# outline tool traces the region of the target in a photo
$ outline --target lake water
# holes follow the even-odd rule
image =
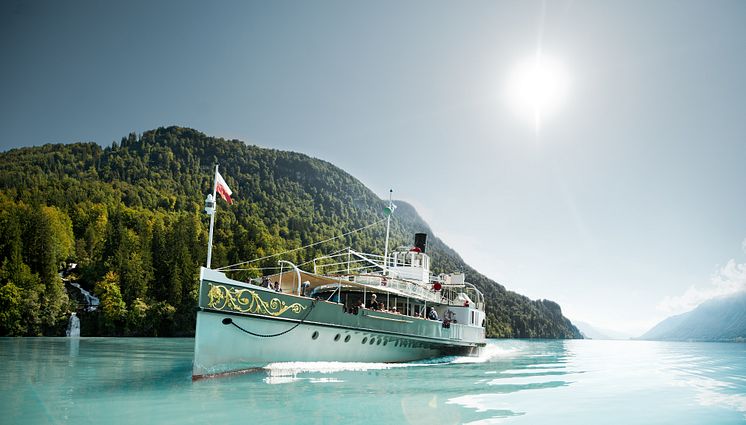
[[[486,354],[479,358],[447,358],[405,365],[320,363],[274,364],[259,372],[224,378],[190,381],[193,339],[59,338],[0,338],[0,423],[5,424],[345,424],[429,424],[746,424],[746,344],[640,342],[636,341],[557,341],[490,340]]]

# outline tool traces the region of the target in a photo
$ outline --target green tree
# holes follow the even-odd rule
[[[14,285],[11,281],[0,288],[0,335],[5,336],[15,336],[24,335],[26,331],[26,327],[22,324],[23,312],[23,290]]]
[[[119,276],[114,272],[108,272],[101,281],[96,283],[94,290],[100,301],[101,319],[100,327],[105,330],[108,334],[117,334],[122,332],[124,322],[127,312],[126,304],[122,298],[119,285]]]

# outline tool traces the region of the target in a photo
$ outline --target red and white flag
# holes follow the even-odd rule
[[[232,191],[218,171],[216,169],[216,191],[227,203],[232,205],[232,198],[231,200]]]

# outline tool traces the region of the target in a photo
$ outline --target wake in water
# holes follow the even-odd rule
[[[379,363],[357,362],[279,362],[269,364],[262,368],[269,374],[263,381],[270,384],[280,384],[294,382],[306,379],[313,383],[342,382],[342,380],[331,378],[299,378],[297,374],[306,373],[319,373],[326,374],[342,372],[360,372],[401,368],[437,366],[456,364],[472,364],[487,363],[495,359],[515,356],[519,351],[517,347],[503,348],[493,344],[488,344],[479,356],[472,357],[466,356],[448,356],[418,361],[403,363]]]

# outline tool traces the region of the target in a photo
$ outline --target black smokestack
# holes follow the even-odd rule
[[[417,249],[418,247],[423,254],[426,251],[427,235],[426,233],[416,233],[415,236],[415,240],[414,244]]]

